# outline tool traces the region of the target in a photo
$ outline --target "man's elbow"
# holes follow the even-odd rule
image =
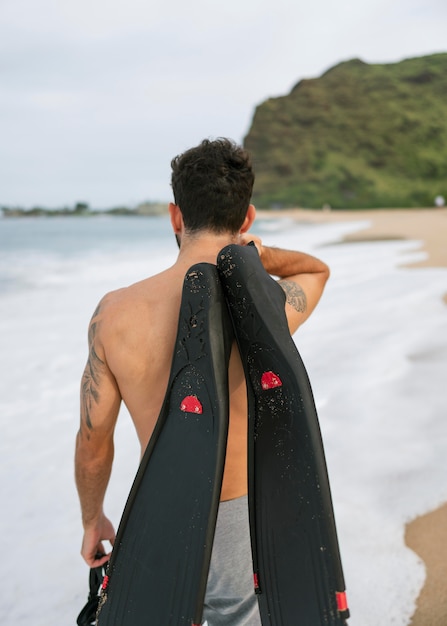
[[[325,284],[326,284],[330,277],[330,269],[328,265],[323,262],[321,262],[322,268],[321,266],[321,271],[319,272],[321,275],[321,280],[322,286],[324,289]]]

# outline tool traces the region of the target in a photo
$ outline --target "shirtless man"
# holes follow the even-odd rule
[[[157,420],[166,391],[175,341],[184,275],[192,265],[202,262],[216,263],[218,252],[229,243],[244,244],[254,240],[266,271],[279,278],[286,295],[286,313],[291,334],[311,315],[319,300],[329,275],[329,269],[323,262],[307,254],[264,246],[259,238],[248,233],[255,218],[255,208],[250,203],[254,177],[249,155],[227,139],[214,141],[206,141],[172,160],[172,184],[175,202],[169,205],[172,228],[180,247],[178,257],[173,266],[158,274],[128,287],[106,294],[93,314],[89,328],[89,355],[81,386],[81,421],[76,443],[75,470],[84,530],[81,554],[90,567],[98,567],[109,559],[102,541],[114,543],[115,529],[103,510],[104,498],[112,467],[114,451],[114,431],[121,402],[125,403],[133,420],[143,454]],[[213,574],[213,558],[218,559],[219,529],[237,518],[236,507],[247,495],[247,405],[245,379],[238,351],[234,344],[229,367],[230,422],[220,508],[206,601],[233,583],[236,588],[241,585],[241,573],[233,572],[233,581],[216,579],[221,575]],[[225,606],[226,621],[218,616],[218,609],[205,611],[209,624],[250,625],[260,624],[252,584],[251,564],[246,563],[248,588],[245,608],[235,607],[234,614]],[[250,558],[248,521],[245,530],[233,529],[236,536],[231,540],[239,565],[243,549]],[[240,534],[245,548],[234,546]]]

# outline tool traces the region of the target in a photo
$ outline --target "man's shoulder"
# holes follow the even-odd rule
[[[158,275],[154,275],[141,280],[130,285],[113,290],[105,294],[98,305],[103,311],[112,311],[140,299],[142,299],[147,296],[156,285]]]
[[[119,309],[122,304],[125,303],[128,298],[128,294],[127,293],[128,287],[124,287],[106,293],[101,299],[93,315],[93,319],[96,317],[103,319],[114,312],[115,310]]]
[[[134,296],[130,287],[124,287],[106,293],[99,302],[91,318],[90,326],[95,326],[98,332],[116,324],[126,311],[130,309],[132,305],[132,300]]]
[[[163,273],[148,277],[132,284],[109,292],[104,295],[100,301],[95,311],[92,319],[97,317],[108,324],[116,322],[122,317],[126,317],[131,313],[135,313],[142,307],[147,308],[151,301],[159,298],[161,285],[163,284]]]

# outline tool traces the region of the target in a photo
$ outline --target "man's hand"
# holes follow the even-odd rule
[[[101,519],[94,525],[90,525],[84,529],[84,533],[81,551],[82,556],[91,569],[101,566],[109,560],[111,552],[107,553],[102,542],[106,540],[113,546],[115,539],[115,531],[113,526],[109,519],[103,515]],[[104,555],[100,558],[96,558],[99,554]]]
[[[239,245],[246,245],[252,242],[254,243],[258,251],[260,258],[262,255],[262,251],[263,249],[262,242],[261,238],[248,232],[246,233],[241,233],[239,236]]]

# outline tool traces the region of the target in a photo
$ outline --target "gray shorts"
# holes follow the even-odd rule
[[[205,600],[203,619],[208,621],[208,626],[261,626],[257,598],[254,592],[252,560],[248,516],[248,505],[247,496],[220,503]]]

